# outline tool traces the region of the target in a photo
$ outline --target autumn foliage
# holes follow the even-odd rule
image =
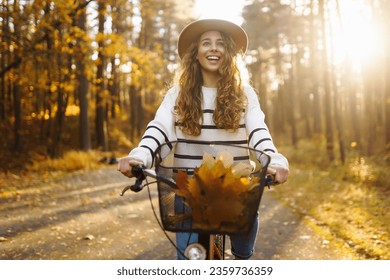
[[[192,227],[207,231],[238,232],[244,232],[249,230],[258,207],[260,191],[259,184],[259,178],[251,174],[252,167],[250,164],[242,163],[234,164],[232,155],[227,152],[220,152],[215,159],[211,154],[204,153],[203,162],[200,167],[195,169],[194,175],[190,178],[185,171],[179,171],[177,178],[177,183],[178,189],[174,192],[184,199],[184,203],[191,208],[191,215]]]

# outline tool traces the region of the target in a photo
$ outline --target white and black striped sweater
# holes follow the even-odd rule
[[[268,128],[264,121],[264,114],[261,109],[257,96],[252,87],[246,86],[244,90],[247,97],[247,106],[242,114],[240,127],[234,132],[223,129],[218,129],[213,122],[213,114],[215,107],[216,88],[212,88],[202,87],[203,97],[203,123],[201,127],[201,134],[198,136],[192,136],[183,133],[177,121],[177,117],[174,112],[175,102],[178,95],[179,88],[175,86],[168,91],[156,113],[155,118],[149,123],[143,136],[138,146],[129,153],[130,157],[136,159],[141,160],[147,167],[151,167],[154,162],[154,155],[157,148],[160,144],[173,141],[179,141],[174,145],[167,145],[168,149],[173,151],[174,161],[174,166],[187,167],[195,167],[200,165],[203,154],[210,147],[203,142],[211,142],[224,143],[251,147],[265,152],[271,156],[271,164],[276,164],[288,167],[288,162],[286,158],[278,152],[272,141]],[[248,152],[244,149],[229,149],[229,152],[233,154],[235,160],[248,160]]]

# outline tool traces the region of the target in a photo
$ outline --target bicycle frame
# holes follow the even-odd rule
[[[209,235],[200,235],[199,239],[199,243],[207,247],[208,245],[208,250],[206,250],[206,259],[211,260],[224,260],[225,258],[225,244],[226,236],[224,235],[216,235],[213,234]]]

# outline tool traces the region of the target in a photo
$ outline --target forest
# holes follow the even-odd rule
[[[177,68],[176,39],[181,29],[194,18],[193,1],[140,0],[82,1],[4,0],[0,7],[1,42],[0,73],[0,111],[2,142],[2,169],[12,168],[6,164],[8,158],[23,154],[55,158],[72,149],[87,151],[93,149],[108,151],[117,149],[121,145],[135,145],[147,123],[152,117]],[[390,145],[390,56],[388,20],[390,11],[390,1],[355,1],[351,7],[348,1],[327,0],[276,1],[247,1],[242,11],[243,27],[248,32],[249,46],[245,58],[253,85],[258,92],[261,104],[271,130],[285,144],[297,147],[300,140],[320,139],[325,142],[327,161],[345,162],[346,155],[351,152],[363,156],[388,153]]]
[[[390,155],[390,0],[246,0],[242,10],[242,26],[249,36],[249,46],[244,58],[251,83],[257,93],[275,143],[290,161],[291,175],[286,188],[275,189],[275,195],[303,216],[316,219],[321,231],[326,227],[331,233],[327,240],[343,239],[342,245],[358,255],[352,258],[377,259],[390,259],[390,217],[386,211],[389,207],[390,185],[389,163]],[[49,172],[56,169],[82,169],[81,162],[86,159],[98,162],[103,157],[118,157],[126,154],[136,145],[172,82],[179,63],[176,47],[178,35],[184,26],[198,17],[194,0],[2,0],[0,6],[0,183],[0,199],[13,199],[26,184],[19,182],[35,172]],[[45,163],[60,160],[57,167]],[[345,211],[346,205],[352,211]],[[44,178],[54,175],[49,173]]]

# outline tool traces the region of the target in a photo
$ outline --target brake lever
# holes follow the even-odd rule
[[[120,193],[120,196],[124,196],[125,192],[126,192],[133,186],[128,185],[130,186],[126,186]]]
[[[279,183],[278,182],[274,180],[274,176],[270,174],[267,174],[265,178],[265,186],[269,187],[268,188],[269,190],[271,185],[275,185]]]
[[[127,186],[121,191],[120,196],[122,196],[129,190],[134,191],[132,192],[137,192],[141,191],[144,187],[143,182],[142,184],[143,180],[139,179],[136,179],[136,180],[135,184]]]

